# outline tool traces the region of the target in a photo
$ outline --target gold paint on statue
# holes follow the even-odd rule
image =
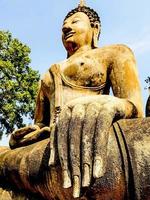
[[[90,184],[92,176],[96,178],[102,177],[105,174],[108,134],[110,127],[115,120],[124,118],[143,117],[142,106],[141,93],[138,75],[134,56],[131,50],[126,45],[113,45],[99,48],[97,47],[100,30],[100,22],[98,17],[95,19],[90,17],[89,11],[81,10],[75,12],[65,19],[62,29],[62,40],[67,53],[67,59],[61,62],[54,64],[43,77],[40,83],[36,105],[35,118],[35,125],[32,127],[28,127],[15,131],[10,140],[10,146],[13,148],[26,145],[40,139],[41,136],[48,132],[50,136],[50,149],[51,155],[49,164],[51,165],[55,163],[56,144],[62,168],[62,174],[64,174],[64,187],[70,187],[73,181],[73,196],[77,198],[80,194],[80,186],[88,187]],[[79,7],[85,6],[85,1],[80,1]],[[113,97],[108,94],[111,87],[114,95]],[[58,136],[57,141],[55,137],[56,131]],[[96,145],[93,148],[93,139]],[[71,175],[69,166],[72,166]],[[70,152],[67,151],[69,147]],[[69,140],[68,138],[69,131]]]

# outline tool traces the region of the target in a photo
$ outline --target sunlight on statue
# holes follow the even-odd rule
[[[86,7],[83,0],[78,7],[67,14],[62,27],[62,40],[67,53],[67,59],[59,63],[52,65],[49,70],[44,76],[40,83],[35,114],[35,125],[17,130],[12,134],[10,141],[10,147],[14,148],[27,145],[50,136],[50,156],[49,165],[54,165],[56,160],[57,150],[59,159],[61,164],[63,180],[63,187],[66,188],[73,186],[73,197],[80,197],[80,188],[89,186],[91,182],[92,178],[98,178],[104,176],[107,159],[107,146],[109,129],[114,121],[125,118],[134,118],[143,116],[141,94],[138,75],[134,56],[131,50],[126,45],[114,45],[98,48],[98,41],[101,29],[101,23],[98,15],[93,9]],[[111,87],[114,95],[114,96],[108,95]]]

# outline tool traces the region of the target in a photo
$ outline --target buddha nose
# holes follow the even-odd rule
[[[62,29],[63,33],[66,34],[72,30],[72,28],[68,26],[64,26]]]

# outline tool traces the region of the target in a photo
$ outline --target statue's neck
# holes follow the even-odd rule
[[[79,53],[93,49],[92,48],[92,47],[88,45],[83,45],[85,46],[82,46],[78,48],[77,47],[75,48],[70,49],[66,52],[68,52],[68,57],[69,57],[77,53]]]

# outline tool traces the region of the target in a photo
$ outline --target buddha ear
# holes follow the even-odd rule
[[[97,48],[98,47],[98,43],[100,30],[100,25],[97,23],[93,25],[93,33],[92,42],[92,46],[93,48]]]

